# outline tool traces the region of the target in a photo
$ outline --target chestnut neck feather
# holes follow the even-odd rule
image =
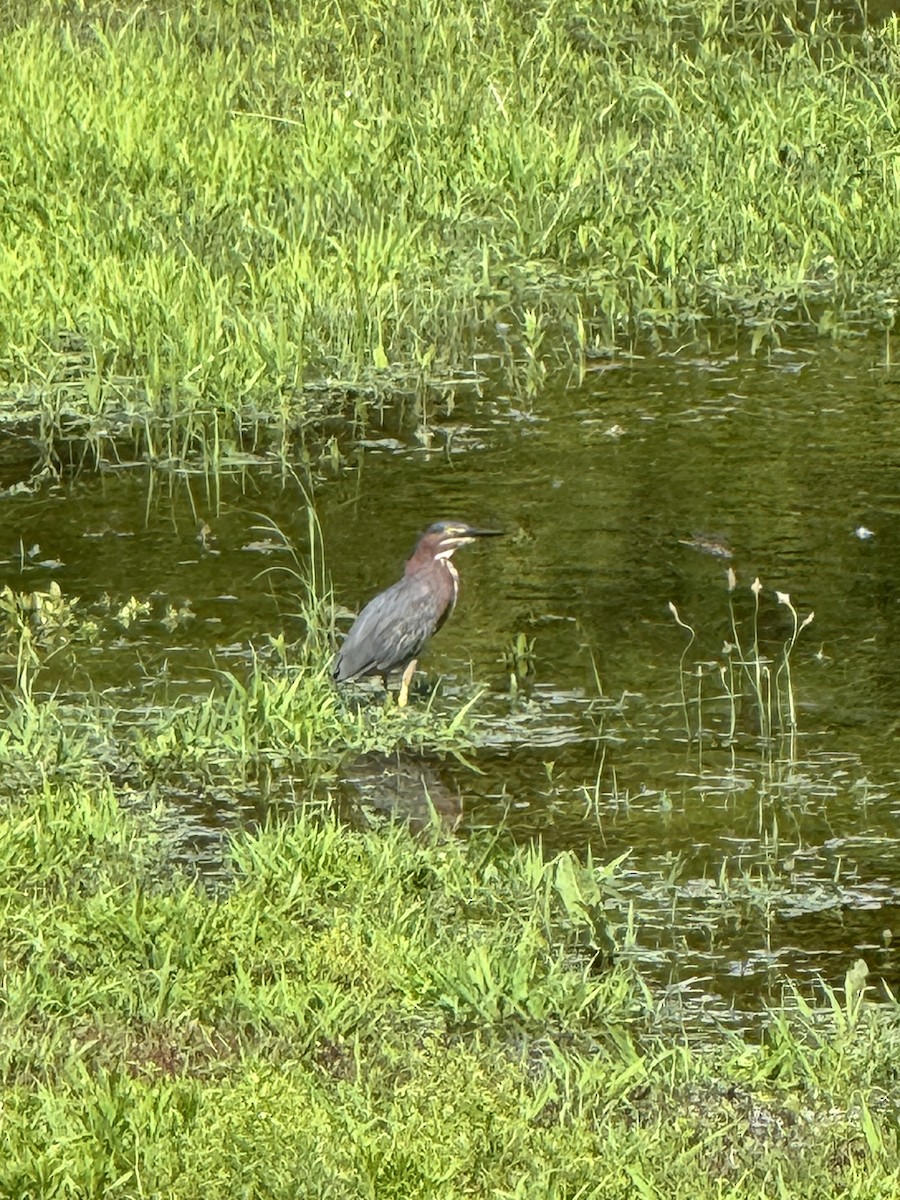
[[[415,548],[412,554],[405,564],[405,576],[411,576],[420,570],[437,562],[443,562],[449,564],[449,557],[437,561],[435,556],[441,548],[440,537],[428,536],[421,539]]]

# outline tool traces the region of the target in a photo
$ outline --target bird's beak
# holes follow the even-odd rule
[[[498,536],[502,536],[502,531],[494,530],[481,529],[473,527],[466,527],[454,541],[457,548],[463,546],[474,543],[477,539]]]
[[[486,537],[503,536],[503,531],[498,530],[482,529],[471,527],[467,527],[464,535],[468,538],[474,539],[482,537]]]
[[[441,547],[452,551],[463,546],[473,543],[477,538],[501,536],[503,531],[496,530],[482,529],[460,523],[449,528],[441,534],[440,543]]]

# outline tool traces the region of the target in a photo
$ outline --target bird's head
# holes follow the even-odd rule
[[[459,520],[442,520],[431,525],[420,538],[413,556],[415,560],[430,559],[449,559],[458,548],[471,543],[482,537],[500,536],[503,531],[480,529]]]

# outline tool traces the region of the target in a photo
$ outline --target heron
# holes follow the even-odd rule
[[[481,538],[500,536],[502,531],[477,528],[459,520],[451,519],[435,522],[420,536],[406,564],[403,577],[366,604],[352,626],[336,657],[333,674],[335,682],[343,682],[371,675],[380,675],[386,689],[390,672],[403,670],[397,706],[407,706],[409,687],[421,652],[428,639],[441,628],[453,610],[459,590],[459,574],[451,559],[456,550]]]

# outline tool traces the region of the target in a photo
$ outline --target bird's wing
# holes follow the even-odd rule
[[[339,651],[335,664],[334,677],[340,682],[363,675],[384,673],[404,665],[417,656],[424,643],[434,630],[440,615],[439,606],[426,583],[413,576],[405,577],[375,597],[362,610]]]
[[[335,660],[335,679],[339,681],[369,674],[384,674],[406,664],[416,657],[436,627],[440,613],[440,606],[427,582],[413,576],[404,577],[370,601],[356,619]]]

